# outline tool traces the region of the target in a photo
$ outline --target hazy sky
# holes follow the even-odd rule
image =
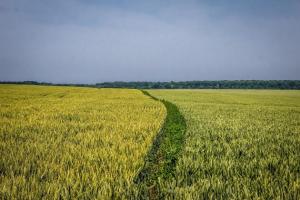
[[[264,79],[300,79],[300,0],[153,0],[99,0],[0,0],[0,81],[19,81],[30,80],[63,83],[93,83],[105,81],[140,81],[201,80]]]

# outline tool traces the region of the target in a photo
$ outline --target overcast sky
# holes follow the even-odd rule
[[[99,0],[0,0],[0,81],[22,81],[29,80],[62,83],[93,83],[107,81],[155,81],[212,80],[261,79],[300,79],[300,0],[153,0]]]

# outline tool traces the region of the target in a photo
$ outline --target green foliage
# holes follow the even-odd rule
[[[187,125],[184,148],[178,159],[173,178],[160,181],[159,190],[164,194],[166,199],[296,199],[300,199],[300,91],[248,90],[148,90],[150,94],[160,99],[164,99],[177,105],[180,111],[184,115]]]
[[[22,82],[0,82],[0,84],[17,84],[40,85],[65,86],[95,87],[104,88],[124,88],[147,89],[296,89],[300,90],[300,80],[231,80],[233,81],[225,80],[221,80],[217,81],[188,81],[174,82],[175,81],[168,82],[107,82],[92,84],[58,84],[43,82],[28,81]]]
[[[159,179],[168,179],[174,177],[174,172],[176,165],[177,159],[183,147],[184,143],[184,134],[186,129],[186,125],[185,120],[181,114],[176,106],[168,101],[162,100],[161,102],[164,104],[167,110],[167,115],[163,126],[161,130],[158,134],[149,153],[147,158],[146,158],[144,167],[138,175],[136,183],[145,188],[139,193],[141,193],[140,198],[151,197],[149,198],[154,199],[157,197],[163,197],[163,193],[158,190],[159,182],[158,184]],[[159,100],[148,93],[149,92],[144,91],[142,92],[146,95],[149,96],[155,100]]]
[[[229,89],[233,88],[238,89],[300,89],[300,80],[238,80],[230,81],[222,80],[220,81],[190,81],[176,82],[172,81],[170,82],[111,82],[97,83],[96,86],[106,88],[128,88],[149,89],[211,89],[209,88],[216,89]]]

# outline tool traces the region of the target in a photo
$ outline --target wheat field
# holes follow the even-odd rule
[[[179,156],[173,179],[161,181],[160,186],[165,199],[286,199],[300,199],[300,91],[262,90],[148,90],[150,94],[158,98],[167,100],[177,105],[186,120],[187,128],[183,150]]]
[[[260,90],[147,90],[154,98],[152,98],[135,89],[105,89],[72,87],[0,85],[0,199],[146,199],[154,197],[165,199],[300,199],[300,91]],[[134,182],[141,171],[146,172],[148,177],[155,177],[152,182]],[[151,162],[165,163],[168,167],[169,161],[174,167],[162,170]],[[182,121],[185,132],[180,136],[174,135],[179,125]],[[157,148],[157,156],[147,157],[152,147]],[[159,132],[165,139],[155,140]],[[178,110],[183,115],[178,122]],[[150,170],[144,170],[148,166],[155,166]],[[154,99],[163,99],[168,101],[159,101]],[[145,160],[150,163],[145,166]]]
[[[154,101],[137,90],[117,89],[104,89],[68,87],[0,85],[0,199],[91,199],[132,198],[137,195],[138,189],[133,184],[133,179],[143,166],[144,159],[152,143],[153,139],[163,123],[166,113],[165,107],[159,101]]]

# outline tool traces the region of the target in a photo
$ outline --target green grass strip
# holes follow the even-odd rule
[[[142,188],[141,193],[141,197],[146,197],[150,199],[159,199],[163,197],[158,184],[159,179],[168,179],[174,176],[175,169],[177,160],[184,145],[184,139],[186,128],[186,124],[185,120],[183,116],[179,111],[176,105],[168,101],[164,100],[160,100],[155,97],[151,95],[146,91],[141,91],[148,96],[155,100],[160,101],[164,104],[167,110],[167,115],[163,127],[157,135],[149,152],[146,158],[144,166],[136,178],[135,182]]]

